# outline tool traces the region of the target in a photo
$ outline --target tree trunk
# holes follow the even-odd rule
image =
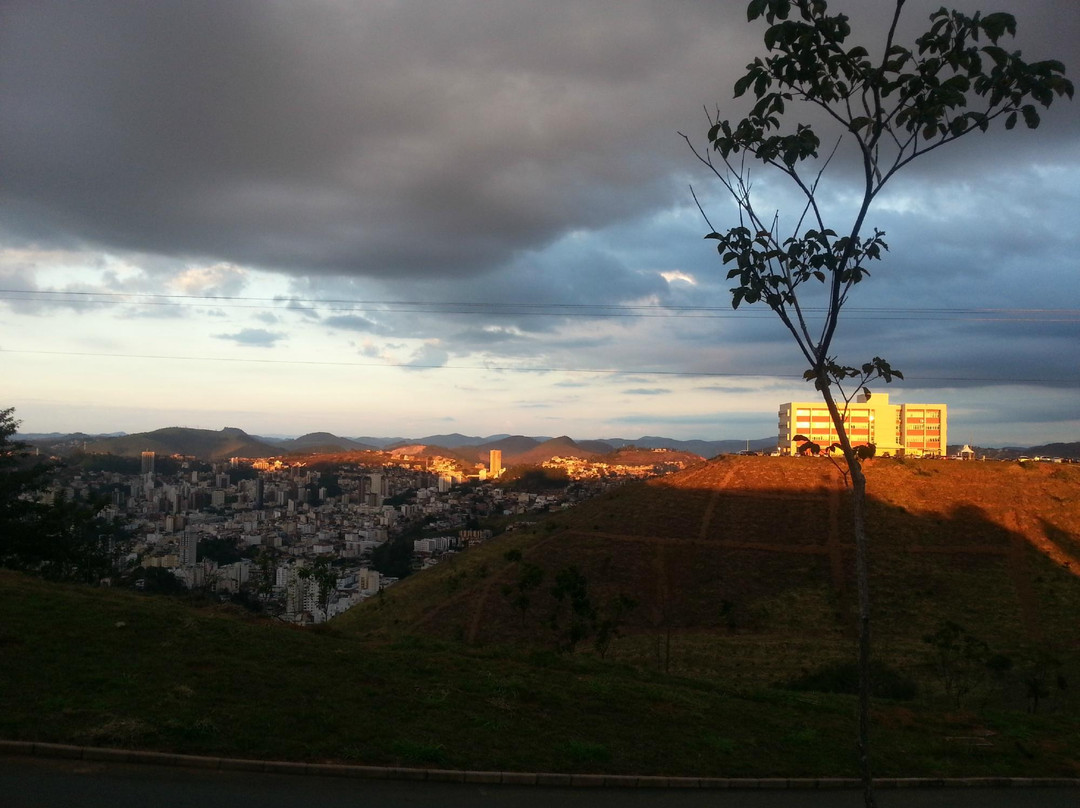
[[[870,755],[870,696],[871,624],[869,578],[868,543],[865,529],[866,479],[860,462],[852,447],[830,386],[826,383],[820,390],[830,412],[851,478],[854,540],[856,553],[855,566],[858,603],[858,671],[859,677],[857,754],[865,804],[867,808],[875,808]]]
[[[858,748],[860,771],[866,807],[873,808],[876,803],[873,795],[869,745],[870,701],[871,683],[870,679],[871,631],[868,549],[865,531],[865,503],[866,479],[858,462],[851,468],[853,516],[855,538],[859,623],[858,654],[859,687]]]

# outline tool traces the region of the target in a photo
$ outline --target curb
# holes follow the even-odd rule
[[[102,762],[171,766],[184,768],[316,776],[332,776],[362,779],[405,780],[478,784],[588,788],[603,787],[609,788],[786,789],[817,790],[856,789],[862,786],[858,778],[720,778],[483,771],[287,762],[214,757],[0,739],[0,755],[69,759]],[[931,788],[1080,788],[1079,778],[979,777],[969,778],[877,778],[873,784],[880,789]]]

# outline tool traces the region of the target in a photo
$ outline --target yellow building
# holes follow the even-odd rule
[[[845,418],[846,429],[853,446],[874,444],[878,455],[914,456],[944,456],[947,452],[947,406],[943,404],[890,404],[888,394],[877,393],[870,397],[861,394],[847,408]],[[779,410],[778,447],[781,454],[796,454],[799,443],[794,440],[795,435],[801,435],[825,448],[839,441],[825,402],[819,400],[815,402],[793,402],[782,404]]]

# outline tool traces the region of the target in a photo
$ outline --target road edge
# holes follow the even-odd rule
[[[736,778],[583,774],[530,772],[479,771],[337,764],[326,764],[200,756],[148,751],[0,739],[0,755],[71,759],[107,763],[145,764],[185,768],[317,776],[331,776],[364,779],[410,780],[498,785],[627,788],[756,789],[795,789],[818,790],[855,789],[861,786],[858,778]],[[884,789],[915,788],[1080,788],[1080,778],[1009,777],[933,778],[875,778],[874,786]]]

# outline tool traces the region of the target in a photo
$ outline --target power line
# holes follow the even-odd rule
[[[335,298],[262,297],[235,295],[204,295],[0,289],[0,299],[68,305],[129,305],[197,308],[200,303],[212,302],[223,308],[305,311],[456,314],[476,315],[579,317],[680,317],[710,319],[735,317],[770,318],[769,312],[736,312],[727,306],[686,306],[662,304],[608,304],[386,300]],[[849,319],[934,320],[1009,322],[1080,323],[1080,309],[993,308],[845,307]],[[804,306],[804,312],[819,314],[825,311],[824,307]]]
[[[488,364],[466,365],[444,365],[385,362],[271,359],[207,356],[31,350],[0,348],[0,353],[27,355],[64,356],[95,358],[144,359],[154,360],[281,365],[391,368],[426,370],[448,370],[487,371],[528,373],[560,373],[606,375],[726,378],[804,379],[801,373],[791,374],[744,372],[655,370],[607,368],[587,368],[508,366]],[[1003,378],[905,375],[905,381],[924,381],[970,383],[1080,385],[1080,379]]]

